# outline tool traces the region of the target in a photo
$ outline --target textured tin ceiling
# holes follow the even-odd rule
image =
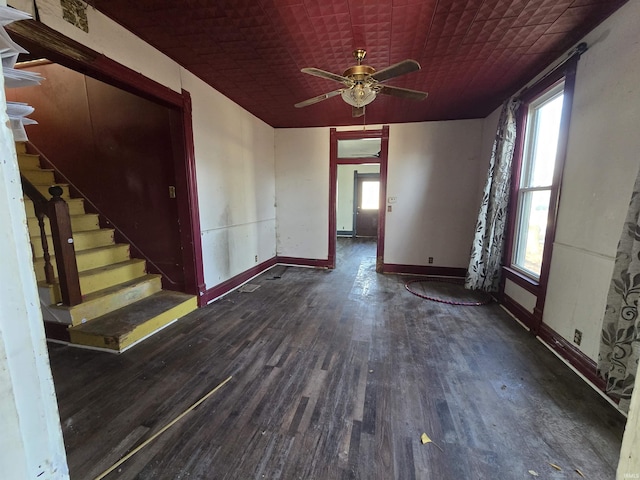
[[[508,96],[628,0],[225,0],[89,0],[92,5],[169,56],[226,96],[274,127],[298,127],[406,122],[485,117]],[[366,118],[351,118],[351,108],[339,96],[302,109],[293,108],[295,103],[338,88],[341,84],[300,73],[302,67],[315,67],[340,74],[355,63],[351,52],[358,47],[368,50],[365,63],[379,69],[408,58],[418,60],[423,70],[388,81],[389,85],[427,91],[430,95],[423,103],[380,95],[366,110]]]

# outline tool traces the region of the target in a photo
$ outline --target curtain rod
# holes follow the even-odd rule
[[[580,58],[579,57],[588,50],[588,46],[586,42],[580,42],[574,49],[568,53],[567,58],[553,68],[533,84],[529,86],[523,88],[515,97],[516,100],[519,100],[528,90],[542,81],[562,68],[570,61],[576,57]]]

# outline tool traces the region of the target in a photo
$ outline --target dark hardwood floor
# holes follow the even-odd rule
[[[113,472],[106,479],[426,479],[441,480],[580,479],[577,468],[590,480],[614,479],[624,425],[623,417],[496,304],[479,307],[457,307],[421,299],[404,290],[405,277],[375,274],[375,244],[362,240],[338,239],[338,269],[331,271],[277,266],[249,283],[261,286],[252,293],[235,292],[192,314],[120,356],[50,344],[50,355],[72,480],[95,478],[232,374],[233,380]],[[437,444],[419,442],[423,431]]]

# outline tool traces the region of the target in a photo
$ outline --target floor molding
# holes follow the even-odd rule
[[[451,277],[465,277],[467,270],[464,268],[416,265],[397,264],[385,263],[383,265],[383,272],[386,273],[421,275],[448,276]]]

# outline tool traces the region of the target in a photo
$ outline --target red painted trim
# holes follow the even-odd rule
[[[533,294],[537,295],[539,291],[539,284],[532,279],[525,275],[511,268],[507,267],[503,267],[504,277],[519,286]]]
[[[597,375],[597,365],[594,361],[575,346],[546,324],[541,324],[538,334],[538,338],[544,342],[566,360],[599,389],[605,393],[606,382]]]
[[[328,246],[328,268],[335,268],[336,260],[337,224],[336,213],[337,191],[337,166],[341,164],[355,165],[376,163],[380,165],[380,206],[378,219],[377,252],[376,271],[382,272],[384,254],[387,184],[389,126],[387,125],[380,130],[358,131],[342,131],[338,132],[336,128],[330,128],[330,158],[329,181],[329,205]],[[380,156],[375,158],[361,158],[339,159],[337,155],[337,140],[356,139],[362,138],[381,138],[381,149]]]
[[[385,263],[382,265],[383,269],[383,273],[405,274],[418,275],[444,276],[465,278],[467,271],[465,268],[413,265],[393,264]]]
[[[185,282],[188,293],[200,296],[205,290],[201,237],[201,232],[197,186],[195,153],[193,137],[192,112],[192,105],[190,93],[182,89],[183,104],[182,109],[182,138],[184,149],[183,156],[184,168],[176,168],[176,177],[179,177],[184,189],[187,193],[187,198],[178,203],[178,210],[181,226],[181,234],[183,249],[183,258]],[[180,167],[178,161],[175,167]]]
[[[517,125],[517,141],[514,153],[506,242],[506,246],[503,259],[503,265],[510,267],[514,247],[517,211],[517,195],[522,164],[528,107],[530,102],[551,88],[564,78],[564,89],[563,110],[558,142],[557,154],[550,200],[549,211],[540,278],[535,286],[535,280],[527,280],[525,275],[518,275],[515,271],[505,268],[506,276],[515,283],[536,295],[537,299],[530,327],[535,334],[541,327],[548,283],[553,246],[556,230],[561,187],[568,142],[569,129],[575,84],[575,77],[579,55],[575,55],[562,65],[522,93],[520,100],[524,103],[518,112]]]
[[[276,260],[278,264],[284,264],[291,265],[312,267],[321,268],[333,268],[329,262],[329,260],[315,259],[310,259],[294,257],[290,257],[278,256]]]
[[[199,305],[202,306],[219,297],[231,291],[249,280],[253,277],[263,272],[277,264],[276,257],[274,257],[241,273],[203,292],[199,300]]]
[[[521,322],[528,328],[531,329],[534,324],[534,319],[533,314],[524,308],[518,303],[506,294],[502,294],[501,304],[512,314]]]

